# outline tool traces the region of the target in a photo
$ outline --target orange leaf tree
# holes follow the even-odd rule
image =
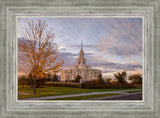
[[[59,50],[58,52],[57,46],[54,42],[55,35],[52,27],[48,27],[46,21],[43,21],[38,19],[37,21],[31,20],[26,20],[26,21],[22,30],[21,29],[21,34],[22,38],[18,41],[19,60],[23,61],[23,67],[31,73],[32,73],[32,77],[34,81],[34,94],[36,94],[36,80],[41,78],[48,72],[53,72],[55,73],[60,71],[62,66],[64,62],[63,60],[59,62],[56,60],[59,55]]]

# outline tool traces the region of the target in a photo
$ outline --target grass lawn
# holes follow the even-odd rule
[[[94,98],[101,97],[112,96],[116,95],[120,95],[122,94],[108,93],[110,94],[106,94],[92,95],[81,96],[73,97],[62,98],[56,99],[51,99],[54,100],[84,100]]]
[[[114,91],[125,90],[129,90],[140,89],[139,87],[137,88],[133,88],[117,89],[85,89],[77,88],[61,87],[45,86],[41,88],[37,88],[36,90],[37,94],[35,95],[33,95],[33,88],[29,87],[31,86],[26,86],[23,88],[20,84],[18,87],[18,92],[22,93],[24,94],[19,94],[18,97],[18,99],[25,98],[37,97],[52,96],[64,95],[75,94],[87,93],[92,92],[101,92]]]
[[[134,91],[129,91],[125,93],[131,93],[142,92],[142,90],[136,90]]]

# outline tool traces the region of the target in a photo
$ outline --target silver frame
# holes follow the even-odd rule
[[[0,98],[1,102],[0,103],[1,107],[0,112],[0,117],[13,117],[18,118],[24,117],[28,118],[43,117],[61,117],[65,118],[72,117],[105,117],[122,118],[126,117],[135,118],[158,118],[160,115],[160,99],[159,101],[160,80],[157,79],[160,77],[159,68],[160,70],[160,64],[159,41],[159,37],[158,33],[160,30],[159,20],[160,16],[158,12],[160,3],[159,0],[147,0],[146,2],[142,0],[117,0],[112,2],[112,0],[68,0],[53,0],[46,2],[42,0],[31,0],[25,1],[15,0],[9,1],[10,0],[3,1],[5,0],[0,1],[1,13],[1,27],[0,32],[1,36],[0,45],[0,60],[1,64],[0,69]],[[17,46],[16,19],[19,17],[24,17],[28,17],[32,16],[45,17],[88,17],[143,17],[143,79],[144,77],[143,86],[143,101],[18,101],[17,98],[17,55]]]

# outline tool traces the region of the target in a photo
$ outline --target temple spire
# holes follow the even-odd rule
[[[83,47],[83,43],[81,39],[81,48],[79,54],[79,58],[84,58],[84,54]]]
[[[81,39],[81,49],[83,49],[83,44]]]

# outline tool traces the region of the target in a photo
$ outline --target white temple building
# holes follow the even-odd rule
[[[84,56],[83,46],[82,44],[82,40],[81,43],[81,49],[79,53],[79,58],[77,60],[77,65],[72,66],[72,68],[64,70],[62,70],[61,77],[61,81],[69,81],[74,80],[77,75],[80,75],[82,78],[83,83],[85,81],[89,81],[93,79],[97,79],[99,74],[101,73],[101,70],[96,69],[92,69],[91,66],[86,65],[86,60]]]

